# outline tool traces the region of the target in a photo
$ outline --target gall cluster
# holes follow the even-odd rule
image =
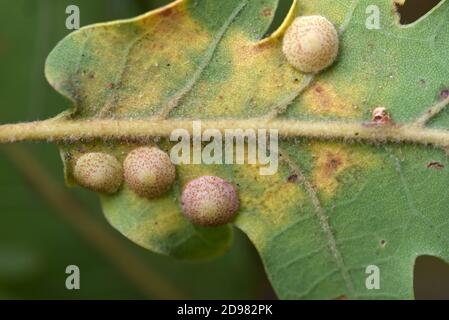
[[[116,157],[105,153],[95,152],[83,154],[76,162],[73,172],[74,177],[79,185],[97,192],[111,195],[118,192],[124,181],[129,189],[139,196],[148,199],[152,199],[162,196],[171,189],[176,179],[176,169],[167,153],[155,147],[140,147],[131,151],[126,157],[122,165]],[[183,190],[181,198],[181,206],[185,217],[195,224],[208,227],[220,226],[231,222],[239,209],[239,201],[236,188],[226,180],[213,176],[203,176],[188,183]]]

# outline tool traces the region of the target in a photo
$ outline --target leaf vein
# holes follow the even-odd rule
[[[302,183],[306,190],[307,194],[313,205],[315,214],[319,221],[320,226],[326,237],[328,246],[338,268],[344,281],[348,291],[351,296],[354,296],[355,292],[353,283],[337,244],[333,231],[330,225],[325,211],[321,204],[313,185],[311,184],[303,173],[298,164],[293,160],[283,151],[281,151],[282,155],[282,159],[286,162],[298,177],[300,182]]]
[[[223,39],[227,31],[237,17],[245,7],[248,3],[248,1],[242,1],[236,8],[229,17],[224,24],[220,29],[207,50],[204,58],[195,72],[192,76],[182,88],[173,95],[162,109],[154,118],[157,119],[166,119],[169,115],[171,111],[177,107],[182,99],[192,90],[195,85],[199,80],[204,71],[211,62],[214,55],[220,43]]]

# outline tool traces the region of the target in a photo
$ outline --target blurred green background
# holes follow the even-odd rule
[[[79,189],[68,189],[64,186],[62,168],[57,147],[51,144],[23,144],[19,146],[0,146],[0,299],[162,299],[177,298],[200,299],[275,299],[256,251],[242,233],[236,230],[233,246],[223,257],[199,263],[183,262],[153,254],[133,244],[111,228],[102,215],[97,196],[93,193]],[[170,1],[163,0],[0,0],[0,124],[49,118],[68,108],[68,103],[49,87],[44,77],[44,63],[47,55],[60,39],[70,32],[65,27],[67,5],[77,5],[81,9],[81,25],[135,16]],[[417,263],[415,284],[418,298],[449,298],[449,267],[435,258],[420,258]],[[79,266],[81,271],[81,289],[70,291],[65,288],[66,267],[73,264]],[[413,19],[439,1],[408,0],[415,3],[409,6],[403,16]],[[282,0],[272,30],[278,26],[288,10],[292,0]]]

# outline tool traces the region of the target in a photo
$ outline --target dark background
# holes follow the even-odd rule
[[[232,249],[222,257],[207,262],[195,263],[178,261],[151,253],[133,244],[111,228],[102,215],[97,196],[93,193],[79,189],[67,189],[64,185],[62,166],[56,145],[48,144],[27,144],[16,146],[0,146],[0,299],[162,299],[179,297],[193,299],[275,299],[274,295],[255,250],[244,235],[237,230]],[[65,27],[65,8],[72,4],[80,6],[82,26],[93,23],[132,17],[170,1],[163,0],[0,0],[0,124],[49,118],[68,108],[68,103],[49,87],[43,75],[45,58],[58,41],[70,32]],[[435,258],[418,258],[415,275],[416,298],[449,298],[449,267]],[[409,0],[405,7],[399,9],[402,23],[409,23],[417,19],[439,1],[435,0]],[[81,290],[70,291],[65,288],[65,268],[73,263],[81,269]],[[279,25],[289,8],[292,0],[282,0],[271,31]]]

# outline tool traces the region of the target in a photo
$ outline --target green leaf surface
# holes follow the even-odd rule
[[[366,9],[373,1],[300,0],[297,15],[323,14],[341,29],[341,50],[336,64],[313,79],[312,84],[303,92],[299,89],[307,78],[291,67],[282,55],[280,34],[284,28],[270,38],[261,40],[272,21],[278,0],[185,0],[135,19],[91,26],[70,35],[60,43],[47,59],[46,75],[53,87],[73,101],[74,109],[68,117],[74,120],[99,119],[236,119],[255,119],[274,113],[281,120],[366,122],[370,120],[372,110],[378,106],[386,106],[397,123],[411,123],[440,99],[440,92],[449,86],[447,53],[449,49],[449,1],[443,1],[429,13],[412,25],[401,26],[391,0],[376,0],[381,16],[381,29],[369,30],[365,27]],[[156,200],[139,199],[125,186],[114,196],[102,196],[103,209],[112,225],[132,240],[153,251],[183,258],[198,258],[219,254],[227,247],[231,234],[227,227],[214,229],[196,228],[181,216],[179,200],[182,187],[191,179],[204,175],[217,175],[238,185],[241,206],[235,225],[246,233],[259,251],[270,279],[279,296],[286,299],[309,298],[413,298],[413,266],[417,256],[428,254],[448,260],[448,158],[444,151],[430,146],[407,144],[366,144],[290,137],[281,141],[281,161],[278,173],[272,176],[259,176],[259,166],[241,165],[212,166],[188,165],[177,166],[177,184],[168,195]],[[73,159],[90,150],[105,150],[122,159],[136,143],[106,143],[99,140],[91,143],[66,144],[62,146],[68,182],[72,181]],[[380,267],[381,287],[377,290],[367,290],[365,270],[370,264]],[[429,126],[448,129],[449,113],[444,110]],[[162,149],[169,150],[171,143],[156,140]]]

